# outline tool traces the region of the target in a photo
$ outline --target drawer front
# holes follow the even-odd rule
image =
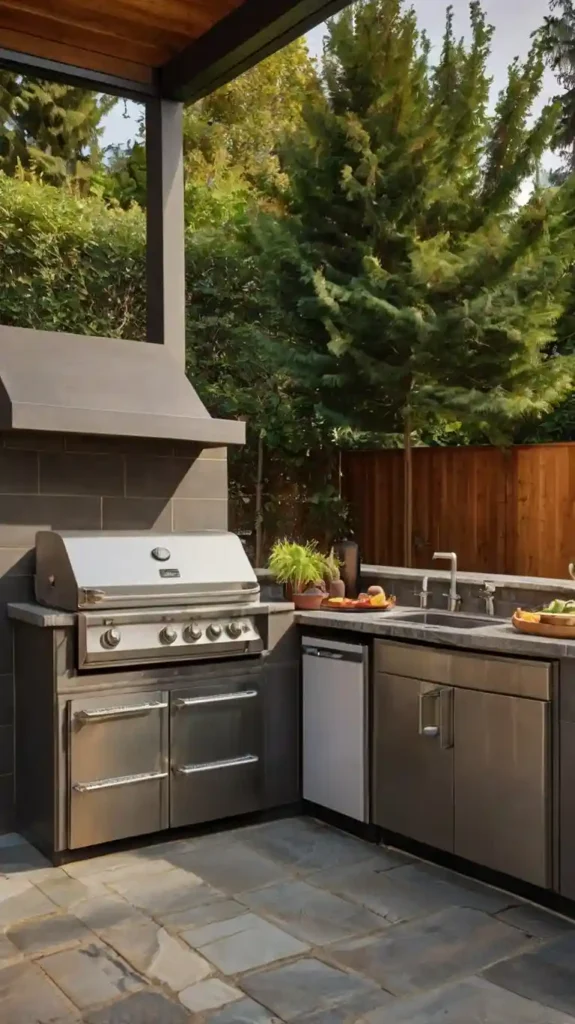
[[[550,700],[552,685],[552,664],[525,659],[499,657],[488,654],[475,654],[449,651],[445,649],[382,641],[376,641],[374,655],[375,670],[396,675],[465,688],[542,700]]]
[[[73,701],[68,704],[69,820],[69,847],[73,849],[155,831],[167,826],[168,752],[168,695],[161,691],[144,694],[124,694]]]
[[[259,685],[251,678],[243,681],[239,679],[205,687],[174,691],[171,696],[171,757],[170,824],[174,827],[224,818],[256,810],[264,805],[264,793],[262,703]]]

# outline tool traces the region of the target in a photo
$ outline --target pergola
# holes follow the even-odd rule
[[[343,8],[349,0],[0,0],[0,66],[41,78],[59,81],[136,100],[145,103],[147,162],[147,342],[163,345],[183,370],[185,358],[185,303],[184,194],[182,121],[183,102],[197,100],[238,75]],[[69,429],[70,411],[61,414],[54,411],[59,402],[69,403],[71,391],[85,392],[88,378],[86,362],[96,371],[98,358],[68,335],[51,335],[54,356],[46,367],[46,333],[21,330],[19,344],[0,345],[0,375],[10,403],[0,402],[0,418],[7,426],[32,426],[29,408],[35,407],[34,425],[50,421],[53,429]],[[130,377],[130,367],[138,358],[138,376],[156,376],[165,366],[159,352],[108,342],[106,358],[119,362],[115,377]],[[242,441],[244,425],[213,421],[212,444]],[[180,423],[187,417],[207,415],[195,395],[195,408],[181,396]],[[62,396],[57,365],[66,367],[68,397]],[[154,395],[141,396],[136,408],[145,410]],[[43,403],[39,397],[51,385],[52,395]],[[104,429],[97,419],[89,429]],[[9,390],[8,378],[20,381]],[[73,385],[73,366],[79,361]],[[168,429],[158,420],[158,431]],[[101,405],[96,394],[93,405]]]

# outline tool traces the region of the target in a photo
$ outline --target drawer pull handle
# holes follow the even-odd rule
[[[76,792],[81,793],[119,787],[147,781],[159,780],[167,777],[168,772],[150,772],[146,773],[108,779],[99,780],[91,782],[73,784],[73,788]]]
[[[178,698],[174,700],[175,707],[179,708],[216,703],[220,703],[244,699],[250,699],[258,697],[258,691],[254,690],[248,690],[230,693],[202,696],[190,698]]]
[[[255,763],[259,761],[259,757],[255,755],[245,755],[245,756],[233,759],[227,759],[211,762],[180,766],[174,768],[174,772],[179,775],[187,776],[195,773],[239,766]]]
[[[143,714],[154,711],[168,708],[167,702],[162,702],[158,701],[134,705],[127,705],[108,708],[91,709],[83,709],[75,713],[75,718],[82,722],[90,722],[125,716],[131,716],[139,714]]]

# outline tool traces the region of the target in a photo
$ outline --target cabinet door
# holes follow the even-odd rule
[[[166,693],[160,691],[146,694],[122,694],[71,701],[68,706],[69,722],[69,770],[70,776],[69,847],[73,849],[161,830],[167,826],[167,788],[168,698]]]
[[[373,783],[373,819],[376,824],[389,830],[446,851],[453,851],[454,776],[453,771],[453,690],[449,687],[443,687],[417,680],[376,672],[374,696]]]
[[[170,826],[180,826],[220,819],[260,809],[264,804],[264,781],[262,751],[262,712],[260,687],[252,675],[244,681],[239,676],[233,680],[174,691],[171,696],[171,765]]]
[[[457,688],[455,694],[455,853],[476,863],[543,887],[550,885],[550,814],[551,810],[550,731],[549,703],[532,699],[518,698]]]

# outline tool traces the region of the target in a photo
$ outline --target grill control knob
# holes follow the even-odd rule
[[[242,627],[242,623],[236,620],[232,620],[227,626],[227,632],[231,639],[235,639],[239,638],[242,634],[243,629]]]
[[[218,623],[211,623],[208,628],[207,631],[208,638],[211,640],[218,640],[222,633],[222,626]]]
[[[103,647],[109,649],[113,649],[117,647],[121,640],[121,634],[119,630],[112,627],[102,634],[100,643]]]
[[[185,628],[183,632],[183,639],[188,643],[194,643],[200,640],[203,634],[200,626],[196,623],[192,623]]]
[[[167,626],[160,631],[159,638],[161,643],[167,645],[173,644],[177,638],[177,634],[176,630],[171,627]]]

